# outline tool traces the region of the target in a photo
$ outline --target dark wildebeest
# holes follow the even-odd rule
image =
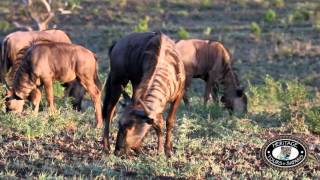
[[[12,89],[14,94],[13,97],[9,98],[6,103],[8,109],[11,110],[22,109],[13,107],[18,102],[29,98],[33,90],[39,89],[40,85],[44,85],[49,108],[51,111],[55,109],[53,99],[53,81],[57,80],[63,83],[70,82],[77,79],[90,95],[95,108],[96,122],[96,126],[100,129],[103,125],[101,107],[101,85],[97,73],[97,69],[98,65],[96,59],[95,54],[89,50],[81,46],[72,44],[62,43],[52,43],[31,44],[31,46],[20,51],[23,51],[22,62],[15,75]],[[39,100],[35,104],[35,111],[37,111],[39,107],[40,98],[35,98]],[[41,97],[41,92],[37,91],[37,97]]]
[[[163,118],[162,114],[167,103],[171,103],[170,109],[166,123],[166,131],[165,152],[168,157],[172,152],[171,133],[176,118],[175,115],[184,91],[185,71],[180,56],[176,50],[174,42],[163,34],[158,33],[133,33],[119,40],[109,51],[111,71],[110,71],[106,85],[106,95],[104,101],[103,111],[105,123],[104,136],[104,146],[107,151],[110,152],[109,133],[109,129],[114,113],[116,104],[122,91],[122,86],[125,87],[129,81],[132,83],[133,91],[132,103],[125,108],[119,122],[119,128],[116,141],[115,154],[119,154],[123,152],[128,153],[130,149],[140,152],[140,145],[143,138],[151,127],[155,128],[158,138],[158,151],[162,152],[164,148],[162,140]]]
[[[60,30],[54,30],[36,31],[20,31],[14,32],[6,36],[2,42],[1,46],[0,69],[0,79],[2,83],[6,83],[8,90],[6,96],[10,96],[13,94],[10,90],[14,76],[21,63],[21,58],[18,57],[20,51],[25,47],[29,46],[31,41],[36,41],[33,43],[51,42],[55,42],[72,43],[70,39],[66,33]],[[79,86],[79,82],[73,81],[75,82],[63,84],[67,87],[65,93],[65,97],[69,96],[73,97],[72,103],[75,110],[82,106],[81,105],[81,101],[84,94],[76,94],[84,91],[83,87]],[[7,80],[6,81],[6,77],[8,70],[9,72]],[[74,87],[77,87],[77,91],[75,93]],[[33,94],[37,94],[39,92],[33,92]],[[29,99],[33,102],[35,100]]]
[[[82,101],[86,93],[86,91],[78,80],[72,80],[74,81],[67,83],[65,83],[61,86],[65,87],[64,93],[64,97],[72,97],[71,102],[73,109],[78,110],[76,111],[81,111],[81,109]]]
[[[222,92],[223,94],[221,100],[227,108],[237,113],[245,113],[247,110],[247,98],[243,90],[240,86],[236,73],[232,70],[232,64],[230,56],[226,49],[221,43],[207,40],[189,39],[191,40],[181,40],[176,43],[176,48],[180,51],[182,62],[183,60],[186,73],[186,89],[190,86],[192,78],[200,78],[207,82],[206,83],[204,98],[204,104],[206,104],[209,98],[210,92],[215,100],[217,88],[220,84],[223,86]],[[184,102],[189,105],[188,99],[186,93],[184,96]]]

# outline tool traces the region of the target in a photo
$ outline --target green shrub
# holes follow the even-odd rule
[[[0,22],[0,31],[8,31],[11,27],[9,22],[3,20],[1,21]]]
[[[180,39],[188,39],[189,37],[189,33],[182,27],[180,27],[178,31],[178,35]]]
[[[277,16],[275,11],[271,9],[270,9],[265,13],[264,17],[265,21],[270,22],[271,22],[275,21],[276,17]]]
[[[320,106],[318,106],[307,110],[306,115],[306,122],[309,127],[311,131],[318,133],[320,133]]]
[[[261,27],[256,22],[252,22],[250,26],[251,31],[255,36],[260,37],[261,35],[261,31],[262,33]]]
[[[72,10],[76,8],[80,8],[81,6],[80,5],[82,0],[68,0],[66,1],[65,1],[68,7]]]
[[[205,9],[209,9],[212,5],[212,0],[201,0],[200,4],[201,2],[201,8]]]
[[[310,18],[311,16],[309,11],[302,9],[295,9],[293,12],[288,15],[288,22],[290,23],[298,21],[298,22],[301,21],[306,21],[310,20]]]
[[[134,29],[135,32],[145,32],[149,31],[149,25],[148,25],[150,18],[149,16],[145,16],[144,19],[141,19],[138,24],[138,25],[135,26]]]
[[[276,7],[279,8],[281,8],[285,6],[285,4],[284,0],[271,0],[271,4]]]
[[[208,28],[204,29],[203,34],[204,35],[208,37],[210,36],[212,32],[212,28],[210,27],[206,27]]]
[[[294,131],[305,132],[306,128],[310,129],[314,131],[318,131],[320,126],[319,121],[319,113],[320,115],[319,107],[315,108],[313,104],[311,108],[305,104],[312,104],[311,100],[312,94],[308,91],[304,85],[300,83],[296,80],[288,81],[275,81],[271,76],[266,76],[265,80],[263,85],[253,86],[249,83],[249,112],[260,113],[266,113],[263,118],[266,118],[266,114],[272,112],[273,116],[277,116],[273,119],[280,121],[282,125],[282,123],[286,122],[286,128]]]

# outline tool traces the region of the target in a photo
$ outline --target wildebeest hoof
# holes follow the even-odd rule
[[[172,155],[170,154],[172,154],[171,151],[165,151],[165,154],[167,158],[171,158]]]
[[[38,115],[38,111],[32,111],[32,113],[35,117],[36,116]]]
[[[165,147],[165,154],[169,159],[171,156],[173,148],[171,143],[169,146]]]
[[[48,113],[50,114],[54,114],[58,111],[53,107],[49,107],[48,109]]]
[[[103,123],[98,123],[97,125],[96,123],[96,128],[100,129],[103,128]]]

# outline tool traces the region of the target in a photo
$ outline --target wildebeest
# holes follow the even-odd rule
[[[19,52],[25,47],[29,46],[32,41],[35,43],[50,42],[58,42],[71,43],[70,39],[66,33],[60,30],[52,29],[54,30],[34,31],[20,31],[14,32],[6,36],[2,42],[1,46],[0,67],[0,79],[2,83],[6,83],[8,87],[7,96],[9,96],[13,93],[10,90],[14,76],[21,63],[22,58],[18,58]],[[63,84],[66,88],[65,97],[69,96],[73,97],[72,103],[74,108],[78,110],[81,105],[81,100],[84,95],[79,94],[79,92],[84,92],[83,87],[79,86],[79,82],[75,81],[74,82]],[[6,81],[6,75],[9,70],[9,75]],[[33,92],[33,94],[38,94],[38,92]],[[77,88],[75,91],[75,86]],[[29,100],[33,101],[32,99]]]
[[[205,92],[204,97],[204,104],[206,104],[209,98],[210,93],[212,93],[214,99],[217,90],[215,89],[221,84],[223,87],[222,91],[223,95],[221,101],[225,104],[226,108],[238,113],[243,113],[247,111],[247,98],[241,87],[238,79],[236,74],[232,68],[232,64],[229,52],[226,49],[221,43],[213,41],[193,39],[188,40],[181,40],[176,43],[176,48],[180,51],[182,62],[183,60],[186,73],[186,89],[190,86],[192,78],[200,78],[206,82]],[[184,96],[184,102],[189,105],[188,99],[186,93]]]
[[[30,45],[30,42],[34,41],[38,39],[39,40],[55,42],[61,42],[68,43],[72,44],[70,39],[65,32],[64,32],[60,30],[46,30],[44,31],[19,31],[11,33],[4,38],[1,45],[2,49],[0,62],[1,76],[0,78],[2,83],[5,83],[5,78],[6,74],[9,70],[11,67],[11,70],[9,74],[8,82],[7,82],[9,86],[11,86],[14,75],[20,65],[21,62],[18,62],[18,53],[22,49]]]
[[[54,110],[55,108],[53,100],[53,81],[59,81],[63,83],[70,82],[77,79],[90,95],[95,107],[96,121],[96,125],[99,129],[103,125],[101,107],[101,85],[97,73],[97,62],[95,54],[89,50],[81,46],[72,44],[49,42],[51,43],[31,44],[30,47],[22,49],[21,51],[25,51],[22,57],[21,64],[15,75],[12,89],[14,94],[13,99],[11,98],[7,101],[7,105],[14,101],[24,100],[30,97],[32,91],[37,90],[42,84],[44,86],[49,107],[49,110]],[[35,110],[38,106],[41,98],[37,98],[39,101],[35,103],[36,107]],[[37,96],[41,97],[41,93],[39,90]],[[10,110],[11,108],[7,106]]]
[[[149,33],[133,33],[119,40],[109,51],[111,70],[108,77],[106,85],[106,95],[104,101],[103,111],[105,123],[104,136],[104,146],[108,153],[110,149],[109,136],[109,129],[114,113],[116,104],[119,99],[121,93],[121,89],[127,85],[128,81],[132,82],[133,90],[132,103],[126,107],[119,121],[119,128],[116,141],[115,154],[119,154],[123,152],[128,153],[130,149],[140,152],[140,145],[143,138],[151,127],[155,128],[158,139],[158,151],[162,152],[164,148],[162,140],[163,116],[162,114],[167,103],[171,103],[170,109],[166,123],[166,131],[165,152],[168,157],[172,150],[171,135],[175,120],[176,111],[184,93],[185,71],[179,53],[176,51],[174,42],[165,35],[159,32],[155,33],[147,32]]]
[[[64,83],[62,86],[65,88],[64,93],[64,97],[70,97],[72,98],[71,101],[73,109],[78,110],[76,111],[81,111],[81,107],[83,98],[84,97],[86,92],[85,90],[79,81],[76,79],[71,82],[67,83]]]

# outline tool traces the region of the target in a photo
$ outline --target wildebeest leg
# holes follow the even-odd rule
[[[41,99],[41,93],[40,89],[37,88],[31,92],[31,95],[30,99],[34,107],[34,112],[36,115],[39,111],[39,107]]]
[[[207,104],[207,100],[208,102],[210,94],[212,91],[212,84],[211,84],[209,79],[206,83],[205,91],[204,98],[204,104],[206,107]]]
[[[187,94],[187,90],[190,88],[192,77],[188,77],[187,75],[185,83],[185,92],[183,96],[183,100],[185,104],[187,107],[188,108],[190,108],[189,96],[188,98]]]
[[[7,88],[11,88],[13,84],[14,77],[16,72],[17,71],[15,67],[12,66],[8,74],[6,83],[9,87]]]
[[[116,106],[116,104],[118,101],[121,95],[122,89],[122,85],[118,83],[112,83],[112,78],[111,73],[108,77],[106,84],[105,91],[105,97],[103,105],[103,115],[105,123],[104,131],[103,140],[104,149],[109,153],[111,149],[110,148],[109,136],[110,128],[114,114]],[[127,83],[124,83],[124,87],[126,84]]]
[[[163,124],[164,120],[162,115],[160,116],[159,117],[159,118],[153,126],[154,130],[155,129],[158,139],[158,154],[162,153],[164,149],[163,144]]]
[[[43,82],[46,94],[47,102],[49,107],[49,111],[52,112],[56,111],[55,110],[54,101],[53,88],[53,84],[52,79],[48,78],[44,79],[43,78]]]
[[[211,94],[213,102],[218,102],[218,97],[219,87],[218,83],[213,83],[212,86],[212,90]]]
[[[99,88],[98,88],[94,82],[95,81],[84,81],[83,86],[86,89],[90,96],[93,102],[95,108],[96,124],[96,128],[102,128],[103,126],[102,110],[101,105],[101,92]]]
[[[173,148],[172,145],[171,139],[172,129],[173,129],[176,118],[176,112],[180,103],[181,100],[183,96],[183,93],[181,93],[175,100],[171,105],[170,107],[170,111],[169,111],[166,123],[166,134],[165,149],[165,153],[167,157],[169,157],[171,156],[171,152]]]

